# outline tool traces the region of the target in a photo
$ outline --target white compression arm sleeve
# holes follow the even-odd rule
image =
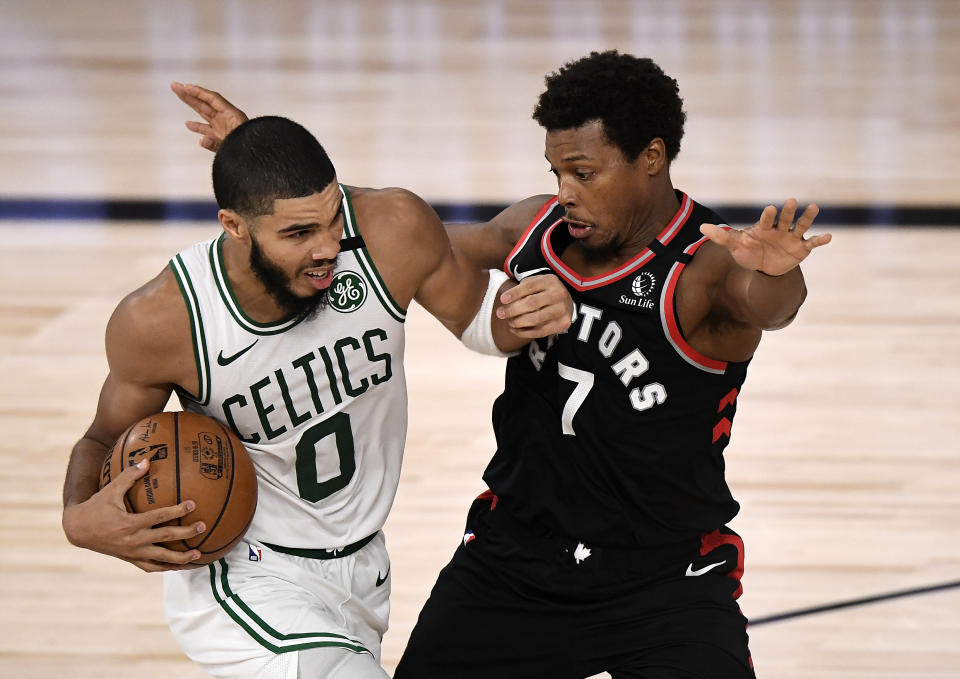
[[[502,357],[512,356],[519,352],[506,353],[500,350],[494,341],[492,329],[492,313],[495,306],[498,291],[501,286],[509,277],[501,270],[489,270],[489,283],[479,310],[461,336],[461,340],[465,346],[472,350],[483,354]]]

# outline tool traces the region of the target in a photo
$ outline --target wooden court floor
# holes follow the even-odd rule
[[[252,113],[284,113],[318,132],[347,183],[406,186],[435,201],[505,202],[550,189],[539,128],[528,118],[545,72],[592,49],[615,47],[656,58],[680,83],[688,114],[687,136],[673,172],[675,184],[706,204],[765,204],[791,195],[829,205],[960,206],[960,4],[950,0],[719,0],[574,2],[247,2],[20,2],[0,0],[0,203],[7,199],[209,199],[209,158],[181,128],[187,112],[165,89],[170,80],[192,80],[221,90]],[[765,336],[748,375],[727,453],[728,479],[743,509],[733,525],[747,543],[742,610],[752,619],[960,580],[960,388],[960,228],[858,228],[821,224],[835,237],[803,266],[811,294],[793,326]],[[67,544],[60,529],[60,486],[69,449],[90,420],[104,373],[103,327],[118,299],[160,270],[175,251],[214,234],[214,223],[0,220],[0,635],[0,678],[203,678],[177,649],[162,619],[158,578]],[[488,413],[503,381],[499,361],[470,354],[416,306],[408,316],[407,368],[411,407],[407,452],[397,501],[386,529],[394,582],[392,626],[384,641],[384,665],[392,671],[435,576],[461,538],[463,517],[494,447]],[[753,625],[749,633],[758,676],[767,679],[943,679],[960,677],[960,587]]]

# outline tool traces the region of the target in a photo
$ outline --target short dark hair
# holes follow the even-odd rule
[[[541,94],[532,117],[548,131],[575,128],[595,120],[601,121],[608,140],[619,148],[629,162],[633,162],[647,145],[657,136],[664,140],[668,160],[672,161],[679,152],[686,114],[683,110],[677,81],[669,76],[652,60],[612,51],[591,52],[589,56],[564,64],[560,69],[545,78],[547,89]]]
[[[272,213],[274,199],[305,197],[323,190],[335,178],[335,169],[323,147],[311,133],[297,123],[279,116],[264,116],[248,120],[233,130],[223,141],[214,158],[212,172],[214,193],[220,209],[231,209],[245,217],[254,217]]]

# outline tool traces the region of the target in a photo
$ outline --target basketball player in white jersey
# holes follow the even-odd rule
[[[108,371],[93,424],[73,449],[65,481],[63,527],[71,543],[131,562],[146,571],[164,570],[164,607],[173,634],[188,655],[214,676],[289,679],[300,677],[385,677],[378,660],[389,611],[390,566],[381,531],[396,492],[406,429],[406,397],[403,363],[405,313],[414,298],[471,347],[492,354],[567,328],[573,306],[559,282],[542,277],[515,286],[464,265],[450,245],[438,217],[422,200],[407,191],[359,189],[338,184],[330,159],[309,132],[285,118],[265,117],[245,122],[225,138],[213,162],[213,181],[223,233],[176,255],[164,271],[120,302],[106,329]],[[258,473],[259,499],[255,516],[242,542],[224,558],[203,569],[189,566],[200,552],[174,552],[161,544],[204,532],[204,524],[154,527],[190,514],[199,498],[137,515],[124,510],[123,495],[146,471],[146,465],[127,470],[98,492],[99,469],[110,445],[131,423],[163,409],[175,390],[185,408],[226,422],[245,442]]]

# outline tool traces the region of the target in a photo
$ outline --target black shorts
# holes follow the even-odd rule
[[[747,622],[736,603],[743,566],[742,542],[734,532],[723,528],[688,542],[657,549],[600,549],[542,532],[516,520],[491,493],[484,493],[471,507],[462,544],[440,575],[424,607],[393,679],[471,678],[496,679],[580,678],[606,671],[615,679],[756,679],[748,651]]]

